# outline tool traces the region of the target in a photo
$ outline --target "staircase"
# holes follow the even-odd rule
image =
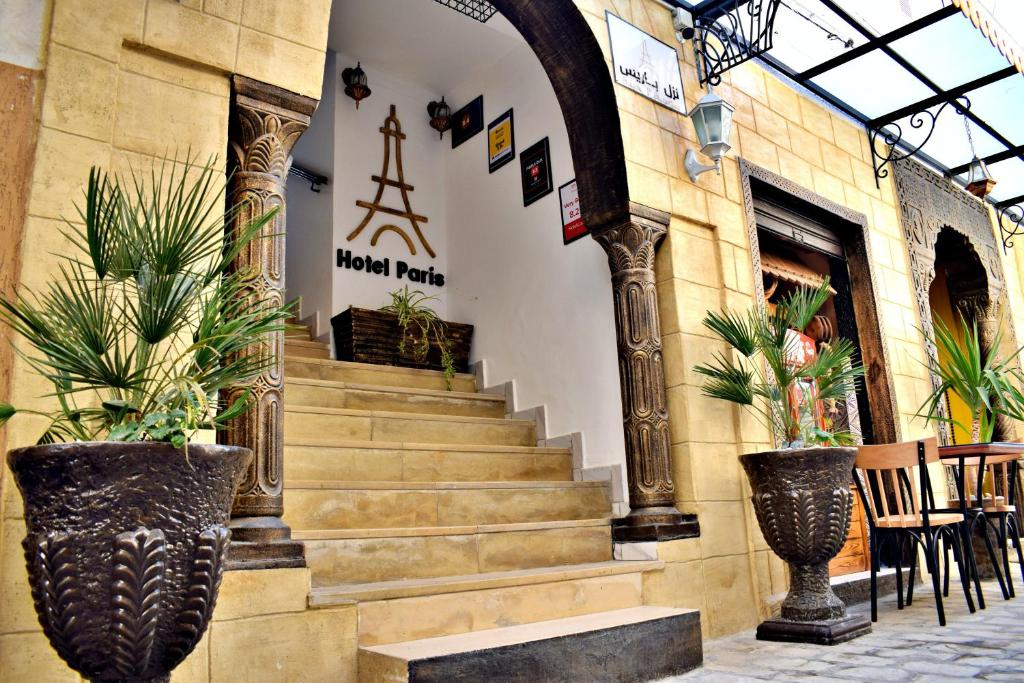
[[[477,392],[473,375],[457,375],[449,392],[440,372],[331,361],[327,345],[311,341],[308,330],[289,331],[285,346],[285,520],[305,546],[313,583],[310,608],[358,603],[360,681],[643,681],[683,672],[701,663],[699,615],[693,611],[643,605],[643,573],[662,570],[663,563],[612,561],[609,483],[573,481],[570,451],[538,447],[535,423],[507,418],[504,398]]]

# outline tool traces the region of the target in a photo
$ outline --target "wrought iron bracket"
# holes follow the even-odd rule
[[[997,223],[999,227],[1004,253],[1013,247],[1014,238],[1024,235],[1024,194],[1009,200],[995,204]]]
[[[310,190],[315,193],[320,193],[322,186],[329,184],[329,179],[325,176],[300,166],[293,164],[289,170],[290,174],[310,182]]]
[[[773,28],[780,0],[717,0],[701,4],[693,10],[694,44],[698,75],[701,84],[719,85],[724,73],[735,66],[764,53],[772,48]]]
[[[887,163],[900,161],[917,155],[933,136],[939,116],[949,106],[960,116],[965,116],[970,109],[970,100],[962,95],[946,101],[934,108],[927,108],[910,114],[908,119],[909,127],[916,130],[927,130],[924,139],[918,144],[912,145],[903,141],[904,131],[903,125],[893,120],[874,120],[868,126],[869,145],[872,155],[876,186],[880,186],[880,180],[889,176],[890,170],[886,167]]]

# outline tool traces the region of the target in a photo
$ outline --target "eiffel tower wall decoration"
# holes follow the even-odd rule
[[[422,248],[432,258],[436,258],[437,254],[425,237],[421,226],[428,222],[428,217],[413,212],[409,195],[414,190],[414,186],[406,183],[402,160],[402,142],[407,136],[402,132],[401,123],[397,117],[396,106],[391,104],[390,113],[380,130],[384,138],[383,166],[380,175],[372,175],[370,179],[378,185],[373,201],[357,200],[355,205],[366,210],[365,216],[356,228],[347,235],[347,242],[353,242],[362,234],[377,214],[384,214],[401,219],[406,222]],[[384,233],[391,232],[402,238],[411,255],[418,255],[417,243],[404,228],[389,222],[377,228],[370,240],[370,246],[376,246]],[[400,190],[403,208],[395,208],[383,203],[385,191],[388,187]],[[397,178],[389,177],[392,154],[392,144],[394,148],[394,161]]]

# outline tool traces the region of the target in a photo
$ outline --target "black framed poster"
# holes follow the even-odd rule
[[[488,150],[489,172],[493,173],[513,160],[516,154],[515,149],[513,109],[510,109],[488,126]]]
[[[483,96],[482,94],[453,114],[451,122],[451,131],[452,149],[456,148],[483,130]]]
[[[552,171],[550,160],[549,139],[546,137],[522,152],[520,156],[524,206],[530,205],[553,191]]]

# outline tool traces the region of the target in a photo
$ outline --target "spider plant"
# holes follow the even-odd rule
[[[1003,336],[1002,328],[997,332],[987,353],[983,352],[977,322],[968,323],[962,316],[959,320],[959,336],[933,311],[934,336],[922,331],[925,336],[939,351],[939,360],[931,366],[940,382],[919,409],[917,415],[926,419],[926,423],[936,422],[952,424],[971,434],[972,443],[990,442],[993,438],[997,415],[1003,414],[1018,420],[1024,419],[1024,395],[1020,387],[1022,377],[1016,361],[1022,350],[1018,349],[1006,358],[999,355]],[[953,418],[947,409],[947,394],[954,394],[964,403],[971,417],[970,424],[965,424]]]
[[[263,343],[268,333],[283,330],[290,308],[252,301],[251,292],[255,273],[230,268],[234,258],[254,240],[275,216],[276,209],[255,218],[226,235],[225,228],[249,208],[244,204],[224,209],[224,179],[209,160],[205,165],[167,160],[147,174],[132,171],[116,178],[95,167],[91,169],[78,224],[67,222],[64,234],[79,251],[61,255],[55,278],[42,292],[25,291],[15,298],[0,301],[0,318],[28,344],[18,351],[34,369],[52,385],[56,409],[48,413],[0,404],[0,425],[18,412],[45,416],[49,422],[38,443],[75,440],[165,441],[182,448],[199,428],[220,428],[247,408],[251,395],[247,392],[228,405],[218,402],[220,390],[249,385],[272,361]]]
[[[732,351],[729,355],[716,351],[713,362],[695,367],[695,371],[706,377],[703,387],[703,395],[739,404],[751,410],[773,433],[784,449],[818,446],[850,445],[855,437],[847,430],[830,431],[816,419],[813,406],[817,400],[826,405],[846,399],[854,390],[864,370],[854,361],[855,349],[850,340],[840,339],[821,347],[812,359],[795,362],[800,341],[791,331],[803,332],[832,293],[827,278],[818,288],[800,287],[784,298],[771,311],[764,307],[756,307],[743,314],[730,311],[708,313],[703,323],[715,336],[728,344]]]
[[[440,358],[447,389],[451,392],[455,369],[451,343],[447,338],[447,324],[425,303],[438,300],[433,296],[428,296],[420,290],[411,291],[406,287],[389,293],[392,302],[379,310],[396,316],[402,333],[398,348],[399,354],[405,354],[411,341],[411,355],[418,364],[424,362],[430,350],[432,338],[440,351]]]

